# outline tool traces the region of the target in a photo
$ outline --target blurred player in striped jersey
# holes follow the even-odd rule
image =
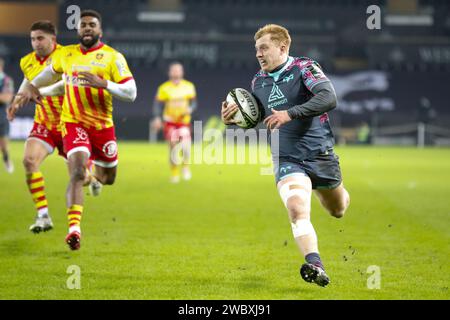
[[[64,88],[62,84],[61,77],[57,77],[50,86],[41,89],[41,94],[45,95],[40,104],[36,104],[35,110],[34,125],[25,144],[25,148],[23,162],[26,174],[26,181],[34,203],[37,213],[35,223],[29,227],[31,232],[38,233],[52,229],[53,225],[48,209],[48,202],[46,198],[44,176],[40,170],[40,166],[46,157],[52,153],[56,147],[61,156],[65,157],[60,126],[60,117],[62,108]],[[63,47],[56,43],[56,30],[54,25],[49,21],[44,20],[33,23],[30,29],[31,44],[33,51],[25,56],[20,60],[20,67],[24,76],[24,80],[13,103],[16,103],[25,87],[27,82],[32,80],[44,70],[51,63],[53,56]],[[14,115],[9,119],[12,121]]]
[[[38,89],[51,83],[63,74],[65,93],[61,121],[64,149],[67,153],[70,177],[66,196],[69,225],[69,231],[65,241],[73,251],[80,248],[81,232],[80,223],[84,204],[83,185],[88,178],[87,173],[88,160],[91,156],[95,166],[95,179],[101,184],[113,185],[116,176],[118,160],[118,151],[112,114],[113,108],[112,101],[114,97],[131,102],[135,100],[137,91],[135,82],[123,55],[112,48],[101,42],[102,33],[100,13],[92,10],[85,10],[81,12],[78,27],[79,44],[66,46],[53,58],[51,65],[47,68],[26,87],[26,91],[23,95],[25,100],[39,101],[40,95]]]
[[[190,125],[192,112],[197,108],[196,91],[193,83],[184,79],[184,72],[183,65],[178,62],[170,63],[168,74],[169,80],[159,86],[156,95],[153,106],[154,118],[152,122],[152,129],[157,131],[163,128],[165,138],[168,142],[169,146],[169,158],[171,170],[171,183],[178,183],[180,179],[179,163],[182,162],[182,174],[183,180],[191,180],[191,173],[189,167],[191,143],[191,129]],[[182,156],[182,161],[178,159],[178,146],[181,146]]]

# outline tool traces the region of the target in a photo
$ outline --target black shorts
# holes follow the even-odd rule
[[[7,119],[2,117],[1,113],[0,115],[0,137],[8,136],[9,132],[9,123]]]
[[[280,159],[278,163],[274,163],[274,168],[276,183],[287,177],[297,175],[307,175],[311,180],[313,189],[334,189],[340,185],[342,181],[342,177],[339,162],[339,157],[331,149],[325,153],[316,155],[313,159],[300,161],[291,158],[287,159]]]

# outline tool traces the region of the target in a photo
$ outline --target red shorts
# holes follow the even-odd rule
[[[191,138],[191,129],[190,124],[181,124],[169,122],[164,122],[164,126],[163,130],[164,132],[164,136],[167,141],[178,141],[187,139],[190,140]]]
[[[63,136],[64,148],[68,157],[75,152],[81,151],[86,152],[95,164],[102,167],[109,168],[117,166],[118,160],[118,151],[114,127],[98,130],[94,128],[86,128],[80,124],[66,122],[62,124],[65,128]]]
[[[53,153],[54,149],[57,148],[60,156],[66,158],[66,155],[64,151],[62,135],[61,131],[55,130],[49,130],[45,125],[34,122],[33,127],[29,135],[28,140],[32,140],[36,139],[43,143],[49,153]]]

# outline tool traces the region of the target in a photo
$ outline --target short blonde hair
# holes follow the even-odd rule
[[[291,42],[291,38],[287,29],[279,25],[273,24],[267,24],[256,32],[254,36],[254,40],[256,41],[267,34],[271,34],[271,40],[277,43],[278,47],[280,45],[285,45],[288,49],[290,46]]]

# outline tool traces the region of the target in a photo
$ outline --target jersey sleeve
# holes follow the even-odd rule
[[[111,80],[116,83],[123,83],[134,78],[128,66],[127,62],[125,58],[121,53],[117,52],[116,53],[115,58],[112,62],[111,71],[112,71]]]
[[[196,99],[196,89],[194,84],[192,82],[190,85],[189,95],[188,93],[188,99]]]
[[[28,81],[29,79],[25,71],[27,61],[26,57],[22,57],[24,58],[21,58],[20,63],[20,68],[24,76]]]
[[[63,52],[64,52],[64,48],[59,49],[61,50],[56,50],[52,56],[52,63],[51,65],[54,72],[59,73],[64,73],[62,62]]]
[[[303,66],[301,70],[301,74],[302,80],[305,85],[308,89],[310,92],[317,84],[330,81],[323,72],[320,66],[317,62],[313,61],[311,61]]]
[[[159,101],[164,102],[168,100],[168,96],[166,90],[164,90],[164,86],[162,85],[161,84],[158,88],[155,99]]]
[[[256,74],[255,74],[251,82],[251,90],[253,94],[255,90],[256,83],[261,76],[262,78],[263,73],[264,72],[260,71]]]

